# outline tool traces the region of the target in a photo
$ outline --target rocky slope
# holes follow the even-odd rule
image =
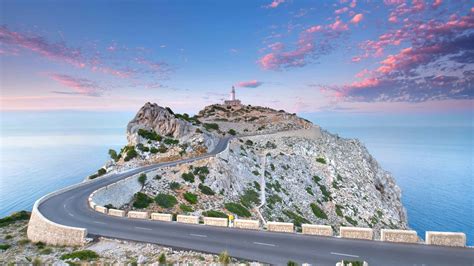
[[[161,145],[160,141],[150,142],[137,135],[138,130],[143,128],[171,136],[192,147],[197,143],[210,149],[220,135],[237,134],[230,142],[228,149],[215,157],[175,167],[164,168],[148,174],[146,179],[136,195],[130,195],[130,203],[118,207],[124,209],[143,209],[171,213],[189,213],[207,216],[225,216],[230,213],[241,217],[262,218],[267,221],[292,221],[299,227],[302,223],[329,224],[337,231],[340,225],[380,228],[407,228],[407,217],[401,202],[401,193],[392,176],[381,168],[363,145],[357,140],[340,138],[292,114],[261,107],[246,106],[231,108],[215,105],[207,107],[189,121],[185,121],[163,108],[147,103],[128,126],[129,145]],[[148,155],[145,151],[134,159],[134,163],[150,162]]]

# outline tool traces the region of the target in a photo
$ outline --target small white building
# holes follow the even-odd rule
[[[241,105],[241,101],[237,99],[236,100],[235,93],[235,88],[233,85],[232,88],[230,95],[230,100],[225,100],[224,103],[225,105],[232,106],[239,106]]]

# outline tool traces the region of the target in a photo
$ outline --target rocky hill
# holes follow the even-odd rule
[[[147,103],[127,127],[129,147],[135,147],[138,155],[126,162],[127,151],[122,151],[117,162],[109,165],[109,171],[120,167],[127,163],[138,164],[150,163],[158,158],[166,159],[189,156],[209,151],[222,135],[236,135],[230,142],[228,148],[218,156],[175,167],[163,168],[142,177],[142,183],[129,195],[119,195],[116,199],[109,197],[103,204],[110,204],[117,208],[128,209],[143,209],[171,213],[188,213],[210,216],[224,217],[230,214],[269,221],[292,221],[298,227],[303,223],[330,224],[337,232],[340,225],[380,228],[407,228],[407,217],[401,202],[401,193],[392,176],[381,168],[363,145],[357,140],[340,138],[293,114],[262,107],[244,106],[230,108],[220,105],[209,105],[195,117],[174,114],[171,110]],[[159,149],[164,145],[169,151],[156,154],[151,153],[152,148]],[[171,144],[165,139],[173,139],[177,144]],[[153,136],[160,135],[161,140]]]

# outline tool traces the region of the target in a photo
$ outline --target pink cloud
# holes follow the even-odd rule
[[[58,74],[54,73],[49,75],[52,79],[56,81],[62,85],[72,90],[73,91],[53,91],[53,93],[60,94],[80,95],[87,96],[93,96],[97,97],[102,95],[103,89],[94,82],[90,80],[81,78],[76,78],[68,75],[62,74]]]
[[[284,0],[273,0],[271,3],[265,6],[267,8],[276,8],[280,5],[286,1]]]
[[[341,20],[338,18],[335,19],[337,20],[333,23],[327,26],[331,29],[335,31],[347,31],[349,29],[347,24],[346,24]]]
[[[433,8],[437,8],[442,4],[442,0],[435,0],[433,4],[432,5]]]
[[[273,43],[267,46],[272,50],[275,51],[279,51],[283,50],[284,46],[283,43],[279,42],[275,42],[277,43]]]
[[[355,8],[357,3],[357,0],[352,0],[350,4],[350,6],[351,8]]]
[[[361,20],[362,22],[363,16],[364,18],[363,14],[360,13],[356,15],[351,19],[351,23],[358,24]]]
[[[306,32],[308,33],[312,33],[319,32],[323,30],[323,27],[319,25],[314,25],[316,26],[313,26],[307,29]]]
[[[348,7],[345,7],[335,10],[334,14],[335,13],[337,15],[343,14],[344,13],[348,11],[349,9]]]
[[[243,81],[236,84],[238,87],[255,88],[260,86],[264,83],[263,82],[255,80],[251,80],[249,81]]]

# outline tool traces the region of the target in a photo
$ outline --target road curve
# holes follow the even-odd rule
[[[201,157],[157,164],[143,167],[125,173],[115,174],[89,182],[84,185],[64,192],[46,199],[37,207],[44,217],[59,224],[87,229],[89,236],[101,236],[143,242],[154,243],[181,249],[187,249],[216,254],[226,250],[234,257],[280,265],[285,264],[290,260],[302,263],[310,263],[314,265],[332,265],[341,260],[365,260],[371,265],[474,265],[474,248],[459,248],[441,247],[418,244],[401,244],[376,241],[355,240],[332,237],[323,237],[261,231],[244,230],[232,228],[223,228],[200,225],[181,224],[174,222],[164,222],[123,218],[110,216],[96,212],[89,208],[87,199],[92,192],[102,187],[140,172],[152,170],[164,166],[172,166],[213,156],[226,149],[229,138],[224,138],[219,142],[214,151]]]

